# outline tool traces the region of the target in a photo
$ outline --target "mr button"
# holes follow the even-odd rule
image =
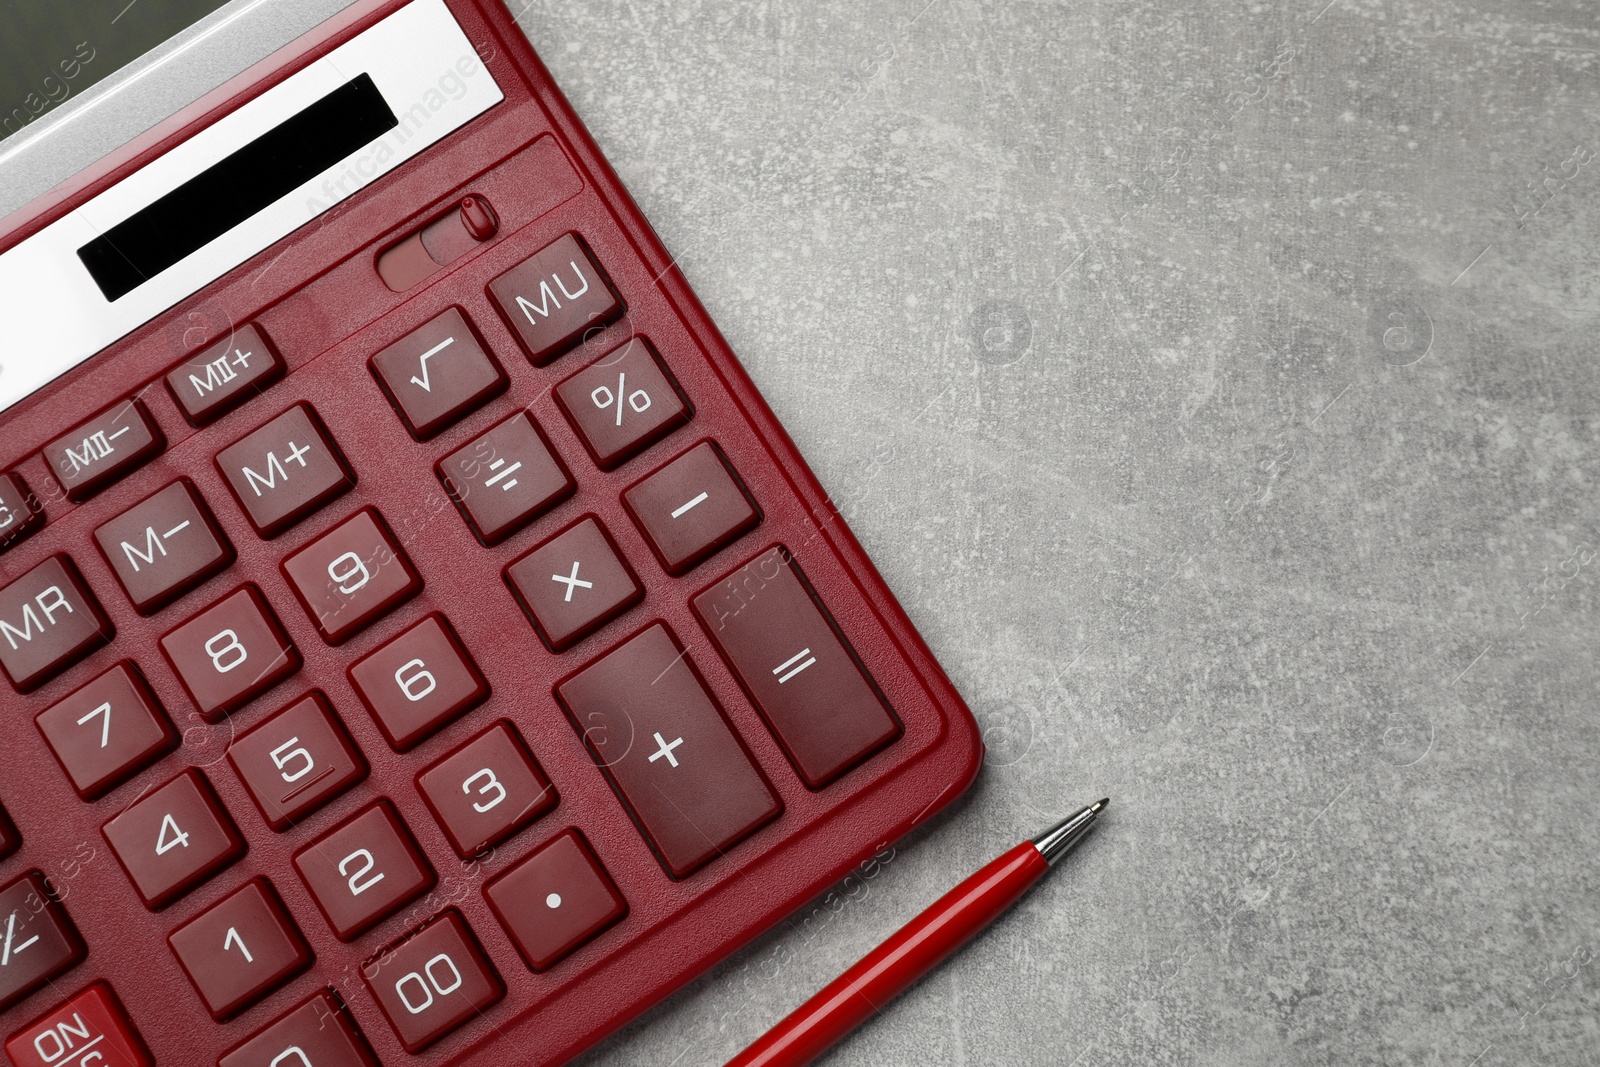
[[[544,365],[581,342],[589,329],[599,329],[622,313],[623,307],[605,275],[574,234],[569,233],[495,280],[488,288],[535,365]]]
[[[20,693],[31,691],[109,641],[115,632],[68,556],[55,555],[40,564],[0,591],[0,664]]]

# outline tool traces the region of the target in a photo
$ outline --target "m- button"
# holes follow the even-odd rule
[[[19,692],[29,692],[111,640],[114,630],[68,556],[59,554],[49,558],[0,591],[0,664]]]
[[[300,403],[218,454],[215,464],[259,534],[273,538],[355,485],[355,477],[310,404]]]
[[[96,541],[139,613],[149,615],[231,564],[235,554],[195,487],[182,478],[94,531]]]

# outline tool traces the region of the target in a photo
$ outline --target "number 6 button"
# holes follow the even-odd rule
[[[271,992],[310,964],[313,955],[266,879],[259,877],[176,930],[169,938],[169,945],[213,1017],[220,1022],[233,1017]]]
[[[287,707],[234,742],[228,749],[228,757],[272,829],[280,832],[366,776],[367,766],[322,693],[314,692]]]
[[[189,769],[133,804],[103,827],[104,835],[147,906],[153,910],[163,908],[241,856],[246,849],[243,841],[199,770]]]
[[[390,802],[381,800],[294,856],[295,865],[339,939],[349,942],[434,886],[435,877]]]

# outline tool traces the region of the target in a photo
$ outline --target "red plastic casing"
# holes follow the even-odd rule
[[[71,554],[117,629],[115,642],[30,694],[0,696],[9,727],[0,777],[0,800],[22,833],[22,850],[0,863],[0,884],[38,868],[48,875],[90,948],[86,962],[0,1016],[0,1040],[96,979],[111,983],[159,1064],[204,1067],[322,987],[335,987],[384,1064],[557,1064],[577,1055],[835,883],[860,861],[932,816],[972,784],[983,750],[970,713],[499,0],[447,0],[506,99],[416,158],[0,416],[0,470],[18,470],[45,502],[49,526],[0,557],[0,586],[57,552]],[[785,806],[781,816],[685,881],[664,873],[553,697],[554,685],[657,619],[669,624]],[[823,790],[807,790],[689,608],[690,598],[774,543],[786,544],[900,719],[904,736]],[[269,877],[317,956],[313,967],[226,1025],[212,1023],[165,944],[169,932],[256,876]],[[380,796],[391,799],[441,876],[433,892],[349,945],[335,939],[289,862],[293,852]],[[509,989],[504,1000],[420,1055],[407,1054],[360,979],[360,964],[449,906],[460,909]],[[143,907],[99,830],[144,791],[188,767],[202,767],[249,845],[244,858],[160,913]],[[628,916],[545,974],[531,973],[483,900],[485,882],[574,825],[581,829],[628,902]],[[182,747],[93,803],[80,801],[32,723],[34,715],[123,659],[135,659],[185,739]],[[372,768],[369,778],[283,834],[269,830],[224,755],[231,737],[314,688],[326,693]],[[416,773],[504,717],[515,722],[560,795],[558,807],[481,860],[459,862],[413,784]],[[160,636],[243,581],[260,587],[305,658],[303,669],[218,725],[204,724],[157,648]],[[346,667],[434,610],[446,613],[493,688],[490,699],[411,751],[394,753],[350,686]],[[503,566],[582,514],[598,514],[645,586],[644,601],[557,657],[543,647],[501,580]],[[278,568],[287,556],[364,506],[379,508],[426,582],[422,594],[338,648],[323,642]],[[149,619],[136,613],[92,540],[93,529],[183,475],[198,486],[239,555],[235,564]],[[211,462],[215,453],[302,399],[314,405],[360,478],[354,490],[273,541],[256,535]],[[717,440],[763,510],[762,525],[679,579],[666,575],[622,505],[621,492],[647,472],[707,435]],[[633,332],[648,335],[694,405],[693,421],[612,472],[598,470],[552,396],[554,385]],[[434,476],[434,463],[522,406],[531,413],[579,484],[574,496],[493,549],[478,543]],[[512,380],[509,391],[424,444],[412,440],[366,367],[371,355],[451,305],[462,306]],[[567,231],[581,232],[628,305],[624,320],[546,367],[533,368],[485,293],[489,281]],[[0,225],[2,252],[396,9],[402,0],[367,0],[218,90]],[[129,394],[139,394],[168,440],[164,454],[80,506],[66,501],[38,450],[44,443]],[[170,367],[245,322],[259,322],[290,366],[287,377],[209,427],[191,428],[160,380]],[[414,289],[394,294],[375,273],[376,255],[469,193],[486,196],[500,217],[499,234]]]

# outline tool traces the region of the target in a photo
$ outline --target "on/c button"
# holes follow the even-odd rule
[[[6,1056],[18,1067],[50,1067],[61,1064],[90,1064],[96,1067],[152,1067],[153,1062],[112,989],[103,982],[84,989],[66,1003],[45,1015],[7,1041],[5,1048]]]

